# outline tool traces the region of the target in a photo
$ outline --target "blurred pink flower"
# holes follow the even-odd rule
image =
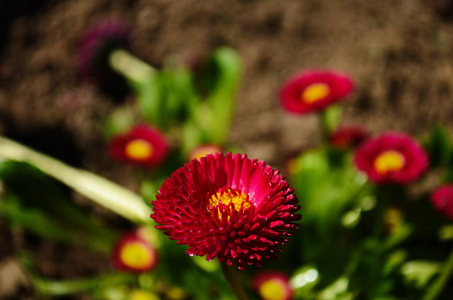
[[[154,269],[157,265],[158,259],[157,252],[152,245],[137,233],[127,233],[120,237],[113,249],[111,255],[111,263],[113,268],[118,270],[135,273],[142,273]]]
[[[142,124],[143,125],[137,125],[124,134],[113,137],[109,143],[109,148],[111,156],[119,161],[129,163],[138,166],[150,168],[157,168],[164,162],[169,153],[169,147],[165,137],[158,129],[151,126]]]
[[[367,140],[357,148],[355,155],[355,162],[358,169],[365,172],[371,181],[378,184],[389,183],[393,183],[406,184],[414,181],[420,177],[426,170],[429,164],[427,155],[424,150],[417,141],[407,134],[399,133],[387,133],[375,138],[371,138]]]
[[[343,149],[357,146],[367,138],[368,132],[364,128],[357,126],[351,126],[349,127],[340,128],[333,132],[329,137],[329,143],[336,148],[343,148]]]
[[[266,300],[289,300],[293,299],[293,291],[289,283],[289,279],[287,275],[281,272],[275,271],[263,271],[255,275],[252,281],[252,285],[253,289],[257,291],[261,299]]]
[[[328,106],[343,99],[353,92],[354,86],[352,79],[347,75],[333,71],[323,70],[309,70],[297,74],[289,79],[283,86],[280,92],[280,100],[283,107],[289,112],[297,114],[303,114],[315,111],[322,111]]]
[[[430,198],[431,202],[436,209],[447,217],[451,220],[453,220],[453,184],[448,184],[450,185],[445,185],[438,188],[432,193]]]

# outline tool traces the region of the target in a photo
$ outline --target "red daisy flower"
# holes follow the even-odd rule
[[[430,198],[431,202],[436,209],[446,216],[451,220],[453,220],[453,185],[451,184],[449,185],[445,185],[438,188],[432,193]]]
[[[353,90],[354,84],[350,77],[344,74],[331,71],[315,70],[311,70],[297,74],[288,80],[283,86],[280,93],[280,99],[283,106],[287,111],[298,114],[303,114],[315,111],[321,111],[331,104],[341,100],[350,94]]]
[[[272,271],[266,271],[258,273],[253,279],[252,282],[252,286],[258,293],[262,299],[267,300],[291,300],[293,297],[293,290],[290,285],[288,276],[282,272]]]
[[[428,167],[428,158],[423,148],[411,136],[400,133],[388,133],[375,138],[369,139],[362,144],[357,150],[355,154],[355,163],[359,170],[364,171],[372,182],[380,184],[385,183],[398,183],[403,184],[412,182],[419,178]]]
[[[80,74],[85,77],[99,79],[108,71],[108,54],[112,51],[119,48],[128,48],[129,42],[129,28],[125,24],[118,22],[107,20],[109,21],[104,21],[88,29],[81,38],[78,54],[78,63]]]
[[[169,147],[163,134],[156,128],[146,125],[137,125],[128,132],[122,135],[116,136],[110,141],[109,146],[111,156],[119,161],[131,163],[131,164],[144,167],[155,168],[161,165],[165,160],[169,152]]]
[[[158,258],[156,250],[141,236],[135,233],[127,233],[120,238],[113,248],[111,255],[111,263],[113,268],[118,270],[135,273],[145,272],[153,269],[157,266]]]
[[[194,159],[199,159],[209,154],[219,153],[223,153],[223,149],[220,146],[212,144],[204,144],[206,145],[201,145],[192,150],[190,154],[189,155],[189,161],[193,160]]]
[[[198,160],[193,160],[174,172],[162,185],[153,204],[155,212],[150,216],[161,225],[155,227],[162,230],[179,244],[189,245],[186,254],[202,256],[207,255],[206,260],[211,261],[214,257],[230,266],[235,262],[239,269],[244,270],[244,264],[261,266],[262,260],[276,257],[275,252],[281,251],[278,247],[287,241],[286,237],[292,235],[291,230],[297,229],[298,225],[292,222],[300,220],[300,215],[295,213],[298,209],[298,201],[291,188],[278,171],[260,161],[248,159],[246,155],[229,153],[225,155],[217,153],[208,155]]]
[[[332,146],[343,149],[351,147],[358,146],[369,134],[361,127],[352,126],[350,127],[346,127],[338,129],[329,136],[329,140]]]

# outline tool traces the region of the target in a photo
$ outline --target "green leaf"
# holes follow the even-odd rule
[[[201,137],[204,143],[211,143],[224,146],[228,140],[229,133],[236,102],[236,95],[241,77],[242,67],[237,53],[231,49],[227,48],[221,48],[215,51],[215,52],[205,68],[208,88],[206,98],[201,104],[197,106],[190,118],[188,126],[196,126],[201,132]]]
[[[383,268],[383,275],[385,276],[389,275],[393,272],[395,271],[404,263],[408,256],[407,251],[403,250],[396,250],[388,255],[386,262]]]
[[[154,73],[146,82],[137,82],[131,81],[129,82],[131,86],[137,93],[136,100],[137,105],[140,112],[143,116],[145,120],[149,123],[153,124],[161,128],[166,126],[163,125],[164,121],[163,115],[161,109],[162,104],[160,86],[160,77],[158,73]]]
[[[329,168],[327,152],[323,150],[305,152],[299,159],[300,170],[296,178],[295,185],[296,193],[301,202],[302,209],[304,216],[305,222],[315,222],[320,234],[328,234],[332,229],[337,228],[342,224],[342,219],[345,213],[352,209],[356,208],[360,204],[359,200],[368,193],[365,188],[366,179],[353,168],[349,157],[342,167],[333,169]]]
[[[431,167],[447,166],[452,162],[453,148],[452,143],[449,132],[441,125],[437,125],[431,130],[431,134],[429,140],[425,144],[425,146],[429,155],[430,163]]]
[[[8,222],[13,227],[25,228],[32,233],[45,238],[65,243],[70,243],[74,242],[74,237],[69,230],[62,228],[58,222],[56,222],[42,210],[30,208],[20,205],[20,201],[11,195],[0,200],[0,213]]]
[[[106,138],[109,138],[113,136],[124,132],[130,129],[136,122],[134,114],[131,108],[126,106],[127,107],[121,107],[117,109],[111,114],[107,117],[103,124],[103,132]]]
[[[319,281],[319,274],[317,269],[312,266],[308,265],[297,269],[293,274],[290,279],[290,286],[294,289],[296,297],[304,299],[309,297],[312,293],[313,289]]]
[[[72,202],[68,195],[65,195],[55,181],[51,179],[34,167],[25,163],[10,161],[0,163],[0,177],[8,193],[16,196],[10,201],[6,201],[3,208],[11,221],[19,226],[27,228],[31,232],[65,242],[77,242],[76,235],[85,236],[79,242],[90,246],[102,251],[109,252],[111,246],[117,238],[118,234],[101,224],[93,218],[91,218]],[[55,231],[55,236],[49,236],[53,231]],[[61,236],[63,232],[67,236]]]
[[[423,288],[429,282],[432,277],[440,272],[441,268],[441,264],[437,262],[424,260],[416,260],[405,263],[401,268],[401,272],[407,284],[413,284],[419,288]]]
[[[340,278],[320,292],[317,297],[316,299],[326,299],[347,300],[352,300],[353,298],[353,294],[349,292],[348,291],[349,279],[345,277],[340,277]]]
[[[0,136],[0,161],[5,160],[14,160],[28,163],[34,166],[44,173],[60,181],[88,198],[122,216],[134,222],[146,224],[152,223],[149,217],[151,210],[143,201],[141,197],[123,187],[94,174],[68,166],[57,160],[33,150],[27,147]]]
[[[326,137],[327,137],[338,128],[338,127],[341,122],[342,117],[343,107],[339,105],[333,105],[331,106],[330,106],[325,110],[321,113],[322,130]]]

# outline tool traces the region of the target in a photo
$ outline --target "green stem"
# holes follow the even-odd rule
[[[97,289],[101,286],[110,284],[111,285],[119,283],[125,284],[134,280],[132,276],[128,274],[118,273],[111,273],[109,274],[100,275],[96,277],[62,281],[45,279],[35,275],[30,276],[33,286],[39,294],[50,296],[63,296]]]
[[[335,131],[339,125],[341,121],[343,107],[339,105],[332,105],[323,111],[319,114],[320,126],[321,133],[323,138],[323,142],[327,142],[331,133]]]
[[[244,290],[243,289],[236,272],[235,271],[234,267],[228,267],[225,263],[221,263],[222,269],[223,274],[229,286],[238,300],[248,300],[248,298]]]
[[[33,285],[36,290],[41,294],[48,295],[57,295],[59,296],[72,294],[81,292],[96,288],[99,284],[99,279],[92,278],[86,279],[67,281],[48,281],[36,278],[32,278]]]
[[[327,119],[327,112],[326,110],[318,114],[320,115],[319,116],[318,118],[319,122],[319,128],[321,135],[322,142],[323,144],[327,142],[328,142],[330,132]]]
[[[109,57],[109,61],[110,65],[114,70],[128,78],[132,80],[137,82],[144,83],[148,82],[150,78],[154,75],[155,71],[153,67],[142,61],[137,58],[127,51],[123,49],[119,49],[112,51]]]
[[[436,280],[430,287],[424,297],[423,300],[433,300],[437,298],[442,291],[445,286],[448,282],[453,272],[453,248],[444,266],[441,274]]]

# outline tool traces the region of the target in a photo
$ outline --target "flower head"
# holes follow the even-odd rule
[[[110,141],[109,146],[111,156],[119,161],[126,162],[139,166],[153,168],[160,166],[166,158],[169,152],[169,147],[165,138],[159,130],[149,125],[137,125],[124,134],[116,136]]]
[[[190,152],[189,157],[189,161],[193,160],[194,159],[199,159],[209,154],[219,153],[223,153],[223,149],[220,146],[212,144],[204,144],[206,145],[201,145],[195,148]]]
[[[369,139],[362,144],[357,150],[355,154],[355,163],[359,170],[366,172],[369,178],[372,182],[380,184],[385,183],[397,183],[404,184],[412,182],[419,178],[425,171],[428,166],[428,158],[424,150],[417,141],[410,136],[402,133],[387,133],[378,137]]]
[[[151,216],[161,226],[155,226],[180,244],[190,246],[185,252],[190,255],[206,256],[208,262],[215,257],[232,267],[234,261],[240,270],[244,269],[244,264],[261,266],[263,259],[276,257],[275,253],[281,251],[278,247],[287,241],[286,237],[292,235],[291,230],[297,229],[298,225],[292,222],[300,220],[300,215],[294,213],[299,209],[297,199],[288,183],[279,175],[279,171],[273,169],[262,161],[248,159],[246,155],[229,153],[225,155],[217,153],[208,155],[198,160],[193,160],[174,172],[162,185],[153,204],[154,212]]]
[[[303,114],[315,111],[322,111],[328,106],[343,99],[353,91],[354,86],[353,82],[349,76],[336,72],[324,70],[311,70],[297,74],[288,80],[283,86],[280,92],[280,100],[283,107],[288,111],[297,114]]]
[[[120,48],[128,48],[129,42],[129,28],[125,24],[109,20],[101,22],[90,28],[84,33],[80,41],[80,44],[78,52],[78,66],[81,75],[88,78],[93,78],[98,80],[102,80],[102,78],[108,70],[108,56],[112,50]]]
[[[127,233],[120,238],[115,245],[111,254],[111,261],[112,267],[118,270],[135,273],[145,272],[155,268],[158,260],[156,251],[152,245],[137,233]]]
[[[252,282],[252,286],[258,293],[262,299],[267,300],[289,300],[293,298],[293,291],[289,283],[289,279],[287,275],[281,272],[273,271],[265,271],[259,273],[254,277]]]
[[[358,145],[365,140],[368,135],[365,129],[361,127],[355,126],[340,128],[335,131],[329,136],[329,140],[330,144],[336,148],[344,149],[346,148],[353,147]]]
[[[431,202],[435,208],[451,220],[453,220],[453,184],[448,184],[450,185],[445,185],[438,188],[432,193],[430,198]]]

